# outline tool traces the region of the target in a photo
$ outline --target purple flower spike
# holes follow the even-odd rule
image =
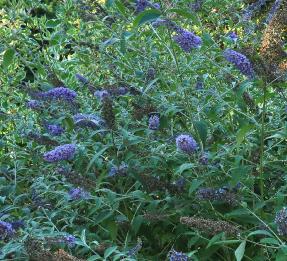
[[[8,223],[10,222],[0,221],[0,239],[4,239],[8,237],[10,237],[14,234],[14,230],[12,224]]]
[[[128,165],[127,165],[124,163],[122,164],[121,165],[117,167],[118,166],[113,166],[110,170],[108,174],[109,177],[122,176],[126,176],[127,174]]]
[[[18,230],[20,228],[24,228],[25,226],[25,224],[23,220],[16,220],[18,221],[11,222],[12,227],[14,230]]]
[[[94,129],[104,127],[105,124],[103,120],[98,116],[91,114],[85,114],[79,113],[75,115],[74,114],[73,118],[75,125],[79,127],[83,127],[92,128]]]
[[[181,252],[177,252],[176,250],[172,249],[169,253],[169,261],[188,261],[188,256],[185,254]]]
[[[110,95],[108,91],[106,90],[97,90],[96,92],[95,90],[94,96],[95,96],[101,100],[103,100],[105,98],[109,97]]]
[[[57,136],[61,135],[64,131],[64,130],[60,125],[56,124],[50,124],[46,126],[48,133],[53,136]]]
[[[69,102],[73,102],[75,99],[77,95],[75,91],[68,89],[70,88],[62,87],[56,87],[58,88],[54,88],[48,91],[43,93],[42,96],[45,98],[53,100],[63,100]]]
[[[75,246],[76,238],[72,235],[66,235],[68,236],[64,236],[63,241],[68,244],[69,247],[73,247]]]
[[[202,42],[201,38],[193,33],[183,29],[179,29],[178,31],[177,29],[177,36],[176,34],[173,38],[176,43],[186,52],[191,52],[193,48],[198,48],[201,46]]]
[[[230,32],[228,36],[229,36],[230,39],[234,42],[236,42],[238,39],[238,37],[236,33],[234,32]]]
[[[76,150],[76,145],[74,144],[64,144],[66,145],[57,146],[55,149],[48,152],[43,155],[44,160],[51,163],[56,162],[63,160],[69,160],[73,158],[75,154]]]
[[[149,119],[149,125],[148,125],[150,130],[158,130],[160,123],[160,119],[158,115],[156,114],[154,114],[150,116]]]
[[[194,140],[192,136],[184,134],[180,134],[176,139],[176,144],[178,149],[185,153],[190,154],[194,153],[197,149],[197,144],[195,140]]]
[[[143,12],[147,7],[155,8],[156,9],[160,9],[160,4],[157,3],[153,4],[151,3],[147,0],[137,0],[136,5],[136,11],[135,9],[136,14]]]
[[[68,194],[69,194],[70,199],[73,200],[88,199],[90,196],[90,194],[83,189],[78,187],[79,188],[74,188],[70,190]]]
[[[39,109],[41,107],[41,103],[39,101],[35,100],[29,100],[26,105],[27,105],[28,108],[33,109]]]
[[[79,74],[75,74],[76,79],[80,82],[84,84],[88,84],[89,82],[90,81],[83,76]]]
[[[251,79],[255,76],[253,68],[251,63],[248,58],[244,55],[240,53],[230,49],[226,49],[223,54],[226,60],[234,65],[237,69],[241,71],[241,73]]]

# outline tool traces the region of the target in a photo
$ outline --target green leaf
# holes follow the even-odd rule
[[[109,248],[105,250],[104,257],[105,259],[109,257],[117,248],[117,246],[111,246],[113,247],[109,247]]]
[[[207,133],[208,127],[206,123],[207,122],[201,121],[195,121],[194,124],[195,129],[196,129],[203,144],[204,146],[207,138]]]
[[[178,14],[179,15],[192,21],[194,24],[199,25],[200,25],[200,23],[196,16],[193,13],[185,11],[186,10],[175,8],[173,8],[169,10],[169,12],[173,12]]]
[[[274,237],[271,233],[265,230],[258,230],[254,231],[250,233],[249,233],[247,237],[249,237],[255,235],[266,235],[272,237]]]
[[[160,10],[152,9],[151,10],[147,10],[140,13],[135,19],[133,25],[133,27],[138,27],[144,24],[144,23],[152,21],[158,18],[161,14]]]
[[[237,145],[241,144],[247,135],[248,132],[254,128],[254,125],[250,125],[248,124],[246,125],[245,125],[242,127],[240,129],[237,133],[236,136]]]
[[[269,244],[276,245],[280,245],[280,243],[274,238],[264,238],[260,240],[260,243]]]
[[[86,172],[87,173],[93,164],[94,164],[95,160],[99,158],[110,146],[108,146],[104,148],[94,155],[94,156],[90,161],[87,167]]]
[[[191,185],[189,189],[189,197],[204,181],[205,180],[200,180],[194,179],[191,183]]]
[[[113,213],[113,211],[111,210],[105,210],[101,211],[94,219],[95,221],[94,225],[95,223],[95,225],[100,223],[110,217]]]
[[[15,50],[11,48],[12,49],[7,49],[4,54],[2,63],[2,67],[5,69],[11,64],[15,55]]]
[[[246,243],[246,241],[243,241],[238,247],[235,251],[235,253],[236,261],[241,261],[244,255]]]
[[[185,163],[181,165],[176,172],[176,174],[180,174],[179,175],[183,173],[185,171],[194,167],[194,164],[192,163]]]
[[[53,28],[57,26],[61,23],[61,20],[59,19],[50,19],[52,20],[48,20],[46,23],[46,27],[49,28]]]
[[[219,234],[218,234],[212,237],[209,241],[208,245],[205,247],[208,248],[211,246],[220,239],[221,239],[222,235],[222,233],[221,233]]]

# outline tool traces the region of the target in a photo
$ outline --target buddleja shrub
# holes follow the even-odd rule
[[[243,260],[286,260],[287,215],[285,198],[286,188],[286,140],[287,136],[286,113],[286,51],[285,41],[287,6],[286,1],[192,1],[75,1],[5,1],[0,1],[1,70],[0,182],[0,258],[4,260]]]

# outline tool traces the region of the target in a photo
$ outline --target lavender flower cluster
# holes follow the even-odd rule
[[[14,233],[14,230],[12,224],[8,222],[2,221],[0,221],[0,240],[11,237]]]
[[[77,97],[77,93],[74,91],[68,88],[64,87],[56,87],[58,88],[54,88],[46,92],[42,93],[42,97],[46,99],[57,100],[61,100],[69,102],[74,102],[75,98]]]
[[[126,176],[127,174],[128,165],[124,163],[121,164],[121,165],[117,167],[118,166],[113,166],[110,170],[108,174],[109,177],[122,176]]]
[[[251,79],[255,76],[252,64],[246,56],[240,53],[230,49],[226,49],[223,54],[226,60],[234,65],[237,69],[241,71],[241,73]]]
[[[31,109],[36,110],[41,108],[41,103],[37,100],[29,100],[26,105],[27,105],[27,107]]]
[[[23,220],[19,220],[12,222],[0,221],[0,240],[11,238],[15,233],[16,231],[17,230],[24,227],[24,225],[25,225]]]
[[[137,13],[137,14],[142,12],[148,7],[154,8],[156,9],[160,9],[160,5],[156,3],[154,4],[150,3],[150,1],[146,0],[137,0],[135,9],[135,13]]]
[[[88,84],[89,82],[90,81],[83,76],[77,73],[78,74],[75,74],[76,79],[80,82],[84,84]]]
[[[173,38],[176,43],[186,52],[191,52],[194,48],[198,48],[202,45],[202,41],[200,37],[195,35],[194,33],[183,29],[179,29],[178,31],[177,29],[177,36],[176,34]]]
[[[69,160],[73,158],[75,154],[76,150],[76,145],[74,144],[64,144],[66,145],[62,145],[58,146],[54,149],[46,153],[45,153],[43,157],[45,161],[52,163],[57,162],[63,160]]]
[[[148,126],[150,130],[158,130],[159,128],[160,123],[160,119],[158,114],[154,114],[150,115],[148,122]]]
[[[90,193],[81,188],[77,187],[79,188],[72,188],[68,193],[70,200],[74,201],[75,200],[86,199],[90,198]]]
[[[285,207],[284,207],[276,214],[275,221],[275,222],[277,226],[277,230],[279,234],[279,235],[286,236],[287,234],[287,208]]]
[[[136,245],[136,246],[129,250],[127,255],[131,257],[135,256],[141,249],[142,247],[142,241],[139,237],[138,239],[138,241]]]
[[[57,136],[61,135],[64,131],[64,130],[60,125],[56,124],[48,124],[46,127],[47,130],[49,134],[53,136]]]
[[[104,120],[102,119],[98,116],[91,114],[85,114],[79,113],[73,116],[74,124],[79,127],[83,127],[94,128],[100,128],[105,126]]]
[[[169,261],[188,261],[188,256],[185,254],[181,252],[177,252],[176,250],[172,249],[169,253]]]
[[[196,142],[192,136],[184,134],[180,134],[176,139],[176,144],[178,149],[183,152],[187,154],[191,154],[195,152],[197,150],[198,146]]]

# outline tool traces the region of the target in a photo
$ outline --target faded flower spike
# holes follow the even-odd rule
[[[241,73],[248,77],[249,78],[254,78],[254,71],[251,63],[248,58],[244,55],[240,53],[230,49],[226,49],[223,54],[226,60],[234,65],[237,69],[241,71]]]
[[[154,114],[150,116],[149,119],[149,125],[148,125],[150,130],[158,130],[160,123],[160,119],[158,115],[159,114]]]
[[[180,134],[176,139],[176,144],[178,149],[185,153],[190,154],[194,153],[197,149],[198,146],[197,145],[196,141],[194,140],[192,136],[184,134]]]
[[[54,149],[44,154],[43,159],[44,157],[44,160],[51,163],[56,162],[63,160],[69,160],[73,158],[75,154],[76,150],[76,145],[74,144],[66,144],[57,147]]]
[[[64,87],[56,87],[58,88],[54,88],[48,91],[43,93],[42,96],[45,98],[55,100],[63,100],[69,102],[73,102],[75,99],[77,95],[78,94],[74,91],[68,88]]]
[[[78,187],[79,188],[74,188],[69,191],[68,193],[71,200],[73,200],[88,199],[90,196],[90,194],[83,189]]]
[[[284,207],[276,214],[275,221],[275,222],[277,226],[277,230],[280,236],[286,236],[287,234],[287,208],[285,207]]]
[[[64,131],[64,130],[60,125],[56,124],[48,124],[46,127],[49,134],[53,136],[57,136],[61,135]]]
[[[178,31],[177,29],[177,36],[176,34],[173,38],[176,43],[186,52],[191,52],[193,48],[198,48],[201,46],[202,42],[201,38],[193,33],[183,29],[179,29]]]
[[[210,220],[212,219],[206,219],[198,217],[181,217],[180,219],[180,223],[183,224],[187,225],[187,226],[200,231],[206,234],[211,235],[215,235],[224,232],[228,235],[235,235],[239,233],[239,229],[232,224],[225,221],[219,220],[221,221]]]
[[[176,250],[172,249],[169,253],[169,261],[188,261],[188,256],[185,254],[181,252],[177,252]]]
[[[202,188],[197,191],[196,196],[199,200],[208,200],[212,201],[214,200],[224,202],[230,205],[234,205],[233,206],[238,204],[238,198],[236,194],[230,191],[229,190],[228,188],[224,187],[218,189],[208,188]]]

